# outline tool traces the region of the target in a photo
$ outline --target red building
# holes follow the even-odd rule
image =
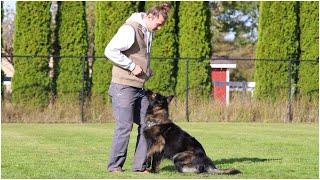
[[[229,85],[228,83],[230,79],[230,70],[236,68],[236,64],[229,60],[228,61],[226,57],[215,57],[211,60],[210,65],[212,69],[211,71],[212,87],[212,96],[214,100],[227,105],[229,104]]]

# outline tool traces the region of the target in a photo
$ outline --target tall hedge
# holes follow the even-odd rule
[[[58,17],[58,36],[59,52],[60,56],[86,56],[88,44],[87,43],[87,29],[85,15],[85,2],[79,1],[63,1],[59,2]],[[58,65],[57,90],[58,99],[63,100],[66,98],[74,100],[77,100],[82,89],[82,58],[60,58]],[[85,74],[86,78],[88,76]]]
[[[109,1],[111,2],[97,2],[95,10],[95,22],[96,20],[95,29],[95,37],[94,41],[95,47],[95,57],[105,57],[104,52],[105,48],[109,42],[116,33],[120,26],[124,24],[126,19],[134,12],[135,8],[134,4],[129,1],[123,1],[115,2]],[[107,97],[107,90],[111,81],[112,62],[104,58],[96,58],[93,64],[92,85],[92,95],[94,96]]]
[[[298,86],[301,95],[308,95],[318,98],[319,94],[318,95],[319,85],[319,63],[314,63],[303,61],[306,60],[312,60],[316,61],[316,58],[319,57],[319,2],[311,1],[307,2],[301,1],[300,4],[300,14],[299,12],[300,22],[299,26],[300,28],[300,46],[301,52],[300,57],[301,61],[299,67],[299,77]]]
[[[297,19],[298,6],[298,2],[261,2],[260,4],[259,29],[258,40],[256,52],[256,58],[261,59],[266,58],[273,59],[297,59],[298,57],[299,38],[298,31],[298,17]],[[255,65],[256,69],[254,78],[256,83],[255,96],[261,99],[271,98],[273,100],[287,98],[288,88],[289,83],[288,78],[288,61],[256,61]],[[295,87],[295,66],[293,62],[292,69],[292,87]]]
[[[40,2],[29,2],[17,1],[16,5],[15,28],[14,39],[13,43],[14,55],[48,55],[50,46],[50,2],[46,1]],[[50,88],[49,89],[50,80],[48,74],[48,58],[22,58],[14,58],[15,73],[12,82],[13,93],[12,96],[14,104],[19,104],[27,106],[43,107],[48,105]]]
[[[210,29],[210,14],[208,2],[187,2],[181,1],[179,7],[179,52],[180,57],[185,58],[200,58],[195,60],[189,60],[189,89],[193,96],[205,97],[209,97],[210,88],[211,86],[210,82],[209,65],[209,59],[211,55],[211,46],[210,42],[211,38]],[[178,70],[176,90],[177,95],[181,97],[185,95],[186,77],[186,59],[180,59],[178,65]]]
[[[174,94],[175,90],[176,78],[176,71],[177,61],[173,58],[178,56],[177,28],[176,26],[177,20],[176,7],[176,3],[172,2],[172,8],[168,14],[168,18],[164,26],[159,30],[154,33],[151,51],[151,68],[154,74],[147,82],[145,86],[149,89],[166,94]],[[165,2],[147,1],[145,5],[145,11],[146,11],[156,5],[159,5]],[[157,59],[157,57],[168,57],[168,59]]]

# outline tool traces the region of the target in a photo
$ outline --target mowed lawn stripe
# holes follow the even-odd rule
[[[127,160],[124,167],[125,172],[118,174],[106,173],[106,167],[114,129],[114,123],[98,124],[2,124],[2,146],[1,178],[147,178],[187,178],[230,178],[234,179],[241,178],[318,178],[319,161],[318,124],[290,124],[272,123],[268,124],[256,123],[233,123],[177,122],[180,126],[200,141],[209,156],[213,159],[217,166],[222,168],[235,167],[241,170],[243,174],[235,176],[203,174],[183,174],[176,172],[172,163],[168,159],[162,162],[160,172],[156,174],[139,174],[130,172],[137,131],[137,125],[133,126],[133,132],[130,140]]]

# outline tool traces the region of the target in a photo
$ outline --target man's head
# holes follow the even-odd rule
[[[148,30],[153,32],[157,30],[161,29],[161,28],[164,24],[167,18],[167,14],[170,9],[171,9],[171,4],[165,3],[165,4],[157,6],[154,7],[149,10],[148,11],[146,17],[145,15],[145,19],[147,26]]]

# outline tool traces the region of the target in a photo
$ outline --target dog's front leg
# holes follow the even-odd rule
[[[163,156],[163,150],[162,152],[158,152],[153,155],[152,158],[152,163],[151,172],[155,173],[159,171],[160,164]]]
[[[147,155],[147,159],[150,159],[152,156],[152,158],[151,172],[156,172],[159,168],[160,163],[163,155],[163,151],[165,144],[165,138],[164,140],[163,136],[157,136],[155,141],[154,141],[152,145],[149,149]]]
[[[165,140],[162,136],[158,136],[155,141],[149,149],[147,153],[147,158],[148,158],[152,157],[155,153],[160,152],[163,150],[165,144]]]

